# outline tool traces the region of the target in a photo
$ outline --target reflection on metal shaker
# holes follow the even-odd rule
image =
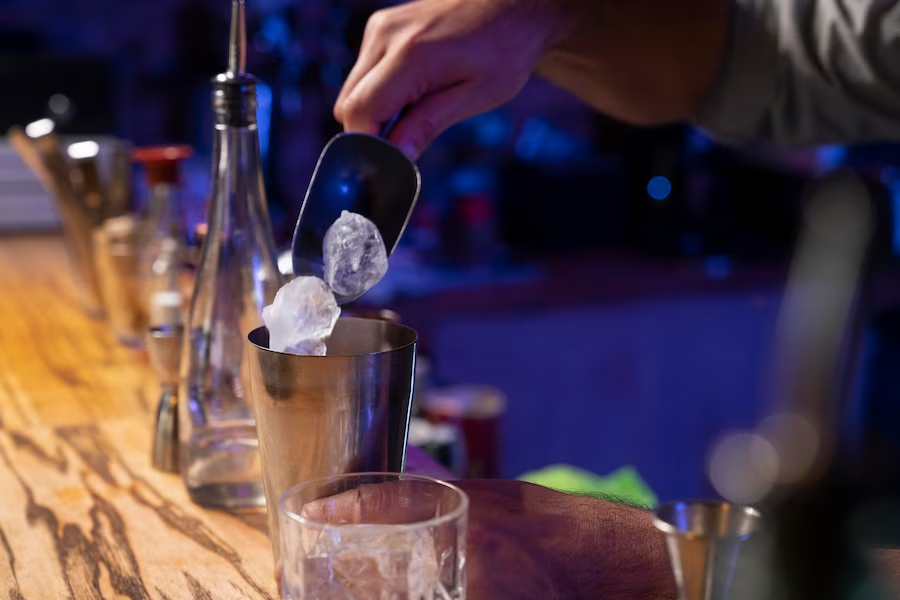
[[[292,486],[321,477],[357,472],[400,472],[404,469],[414,379],[417,336],[412,329],[385,320],[340,318],[328,343],[328,356],[304,356],[275,352],[268,349],[268,330],[262,326],[248,335],[248,358],[252,394],[273,547],[278,551],[277,503],[281,495]]]

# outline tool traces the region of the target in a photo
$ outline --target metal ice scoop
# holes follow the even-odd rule
[[[298,276],[309,275],[324,277],[323,242],[326,232],[345,210],[364,216],[376,225],[383,239],[388,257],[394,251],[405,228],[417,200],[421,183],[419,171],[414,163],[395,146],[382,137],[357,133],[343,133],[331,138],[320,156],[299,215],[292,242],[293,273]],[[363,290],[360,294],[348,295],[335,294],[338,304],[350,303],[368,290]],[[397,116],[382,129],[384,137],[395,121]]]

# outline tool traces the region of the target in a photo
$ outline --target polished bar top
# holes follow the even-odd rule
[[[201,509],[190,502],[179,477],[154,471],[148,463],[154,405],[159,390],[143,353],[118,346],[105,323],[88,320],[80,310],[72,288],[61,239],[56,236],[0,237],[0,514],[0,595],[16,600],[127,598],[165,600],[278,598],[273,579],[271,548],[265,532],[265,517],[260,511],[237,514]],[[472,584],[516,573],[517,562],[487,547],[476,553],[470,545]],[[881,549],[870,554],[892,583],[900,582],[900,549]],[[408,471],[442,477],[447,474],[412,447],[408,459]],[[503,532],[509,524],[474,510],[470,517],[472,530]],[[471,592],[470,597],[492,597]]]
[[[73,289],[61,237],[44,235],[0,237],[0,479],[0,594],[11,599],[92,598],[168,599],[229,598],[276,599],[271,548],[265,532],[265,516],[258,511],[236,514],[202,509],[191,503],[179,477],[152,470],[149,460],[155,404],[159,389],[143,352],[120,347],[104,322],[92,321],[82,313]],[[410,450],[408,471],[441,477],[445,473],[414,448]]]

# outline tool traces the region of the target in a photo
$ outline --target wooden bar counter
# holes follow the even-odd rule
[[[271,550],[261,512],[237,514],[203,509],[191,503],[179,477],[153,470],[149,459],[155,404],[160,390],[143,353],[118,346],[106,323],[85,317],[75,295],[61,237],[33,236],[0,237],[0,496],[0,595],[13,600],[95,599],[114,598],[176,600],[277,598]],[[409,471],[442,476],[440,468],[414,449],[410,450]]]
[[[53,235],[0,237],[0,535],[0,596],[14,600],[98,599],[211,600],[276,599],[272,554],[262,511],[235,513],[203,509],[191,503],[179,477],[152,469],[149,459],[155,404],[159,390],[144,353],[119,346],[105,323],[85,317],[73,290],[61,239]],[[549,577],[540,542],[568,535],[559,515],[538,517],[524,529],[491,499],[510,499],[497,492],[474,497],[470,514],[469,579],[470,598],[531,597],[571,597],[555,587],[567,583],[563,577]],[[900,581],[900,549],[881,549],[871,555],[891,584]],[[408,471],[440,477],[448,475],[413,447],[408,456]],[[654,568],[667,568],[665,559],[660,557]],[[614,571],[628,566],[615,561]],[[521,594],[508,594],[518,584]],[[546,535],[533,536],[542,526]]]

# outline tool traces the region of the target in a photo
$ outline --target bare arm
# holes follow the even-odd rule
[[[515,96],[535,70],[596,108],[618,118],[640,124],[660,123],[696,117],[722,63],[728,27],[728,0],[419,0],[377,12],[369,21],[359,57],[335,104],[335,116],[348,130],[375,133],[395,113],[406,106],[407,110],[389,137],[414,157],[448,127],[470,116],[495,108]]]
[[[470,568],[469,597],[474,599],[503,598],[602,598],[606,600],[674,600],[677,594],[663,534],[653,526],[651,512],[591,498],[572,496],[522,482],[489,480],[470,480],[459,482],[470,498],[469,564]]]
[[[650,0],[609,0],[598,2],[585,1],[569,4],[566,10],[570,15],[569,27],[538,64],[537,73],[575,95],[593,107],[613,117],[636,124],[651,125],[696,118],[721,67],[728,34],[729,14],[728,0],[672,0],[665,2]]]

